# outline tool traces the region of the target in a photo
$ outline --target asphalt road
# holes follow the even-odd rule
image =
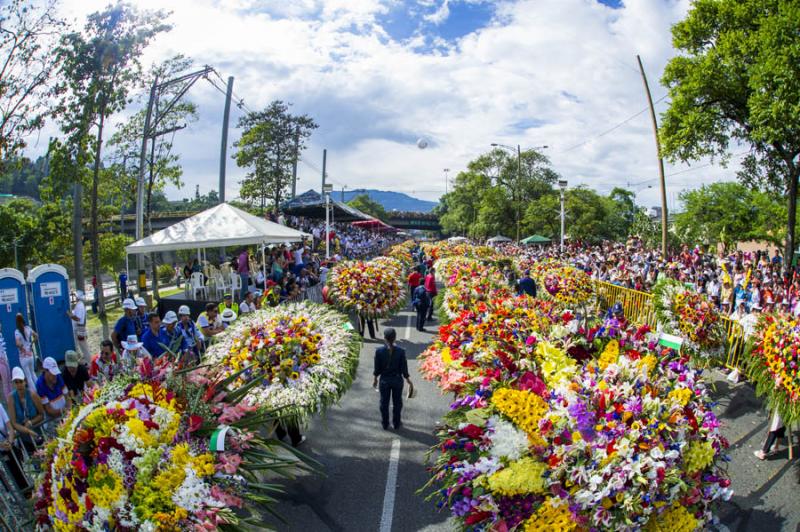
[[[436,531],[453,530],[447,524],[448,512],[437,512],[435,506],[416,493],[429,479],[425,464],[425,454],[436,441],[433,435],[434,426],[448,408],[449,400],[441,395],[436,387],[418,376],[416,358],[429,344],[438,326],[435,319],[429,325],[426,332],[415,331],[413,311],[405,310],[393,318],[381,321],[377,340],[365,339],[362,348],[358,375],[352,387],[338,405],[330,409],[324,416],[315,418],[304,433],[308,438],[301,449],[323,465],[323,474],[305,474],[297,479],[283,482],[286,492],[275,509],[289,523],[271,522],[270,526],[289,531]],[[383,328],[391,325],[397,330],[398,345],[406,349],[411,379],[418,391],[417,397],[404,401],[403,426],[399,431],[381,429],[378,407],[378,394],[371,388],[374,350],[381,345]],[[391,474],[393,469],[396,482],[387,481]]]

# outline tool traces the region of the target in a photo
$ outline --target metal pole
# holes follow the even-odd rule
[[[295,144],[293,165],[292,176],[292,200],[296,197],[297,171],[299,155],[299,139],[300,127],[298,123],[295,132]]]
[[[565,226],[565,198],[564,187],[561,188],[560,203],[560,253],[563,254],[564,252]]]
[[[649,105],[655,140],[657,151],[658,164],[661,192],[662,216],[661,215],[662,231],[662,258],[666,260],[667,254],[667,222],[668,218],[664,167],[661,155],[660,143],[658,135],[658,126],[651,94],[642,62],[638,54],[637,59]]]
[[[330,232],[330,212],[329,208],[330,196],[329,194],[325,194],[325,203],[326,221],[325,230],[326,252],[326,259],[330,259],[330,238],[329,240]],[[323,174],[324,177],[324,171]]]
[[[225,197],[226,164],[227,160],[227,145],[230,110],[233,88],[234,77],[229,75],[227,83],[227,88],[223,119],[221,143],[220,156],[219,183],[219,193],[220,203],[225,203]]]
[[[322,174],[321,178],[322,180],[322,184],[321,193],[324,194],[324,188],[326,181],[326,168],[327,150],[323,148],[323,155]]]
[[[516,213],[516,241],[519,242],[520,238],[520,211],[521,195],[519,190],[521,182],[521,148],[518,143],[517,149],[518,161],[516,191],[517,198]]]
[[[142,144],[140,154],[139,173],[137,187],[136,222],[136,230],[135,237],[137,241],[143,239],[144,198],[145,188],[145,171],[147,155],[147,142],[150,135],[150,124],[152,116],[153,107],[157,89],[157,79],[152,83],[144,124]],[[144,269],[144,254],[137,254],[137,267],[140,275]]]

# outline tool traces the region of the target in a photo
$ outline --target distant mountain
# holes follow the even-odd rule
[[[370,189],[359,189],[357,190],[346,190],[344,193],[344,201],[347,202],[359,195],[366,194],[373,200],[379,203],[388,211],[392,210],[428,213],[438,204],[436,202],[418,199],[403,193]],[[336,191],[332,194],[332,198],[341,201],[342,197],[341,191]]]

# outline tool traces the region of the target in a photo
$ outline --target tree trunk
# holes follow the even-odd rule
[[[83,157],[79,157],[76,161],[76,169],[78,176],[73,189],[73,246],[74,268],[75,285],[77,290],[85,291],[85,283],[83,257],[83,236],[82,219],[83,215],[82,202],[82,194],[81,171],[80,162]]]
[[[787,231],[784,254],[784,272],[791,272],[792,267],[794,252],[796,213],[798,186],[798,179],[800,171],[795,165],[788,168],[789,176],[788,198],[787,215]]]
[[[97,282],[97,301],[98,313],[102,326],[102,331],[103,339],[109,339],[109,330],[105,307],[104,296],[99,255],[98,209],[98,195],[100,166],[101,162],[102,140],[104,126],[105,112],[105,102],[102,102],[99,116],[99,120],[95,152],[94,166],[93,170],[90,223],[91,253],[92,270]]]
[[[152,191],[154,186],[155,176],[155,136],[151,142],[151,149],[149,163],[149,173],[146,208],[147,232],[148,235],[152,234],[152,214],[151,207]],[[151,293],[154,301],[159,300],[158,285],[157,264],[155,258],[155,253],[149,254],[151,266]]]

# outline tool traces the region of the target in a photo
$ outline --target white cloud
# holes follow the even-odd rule
[[[253,109],[277,98],[295,103],[294,111],[311,114],[320,124],[304,157],[319,168],[323,147],[329,148],[329,172],[334,182],[351,188],[374,187],[416,192],[419,197],[435,199],[445,190],[442,168],[451,168],[451,177],[494,142],[534,147],[545,143],[555,168],[572,184],[584,184],[602,191],[658,177],[649,114],[645,112],[604,137],[597,135],[647,106],[635,58],[641,54],[655,99],[666,93],[657,80],[672,54],[670,27],[688,11],[688,0],[632,0],[613,10],[592,0],[526,0],[494,2],[495,16],[482,27],[456,40],[444,40],[441,30],[459,22],[458,7],[478,0],[419,0],[405,4],[399,0],[301,0],[297,1],[229,0],[138,0],[137,7],[172,9],[173,31],[158,38],[146,54],[148,62],[180,52],[236,78],[234,91]],[[193,192],[197,183],[203,192],[216,188],[222,96],[208,85],[198,84],[189,95],[200,107],[201,121],[176,137],[186,172],[187,191],[169,193],[176,198]],[[711,167],[670,178],[669,193],[731,175],[731,171]],[[105,6],[108,0],[64,0],[64,11],[77,19]],[[414,15],[418,29],[409,37],[395,40],[389,19]],[[227,196],[235,196],[243,171],[229,159]],[[301,164],[299,190],[319,186],[317,171]],[[657,203],[659,190],[643,188],[637,197],[642,204]],[[416,149],[414,142],[421,135],[432,140],[428,150]],[[231,143],[239,136],[233,127],[241,111],[233,109]],[[670,174],[687,167],[667,168]]]

